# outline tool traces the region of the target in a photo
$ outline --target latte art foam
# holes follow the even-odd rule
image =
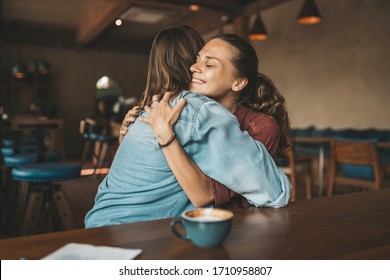
[[[196,217],[192,217],[191,220],[199,222],[209,222],[222,221],[223,219],[213,216],[200,216]]]

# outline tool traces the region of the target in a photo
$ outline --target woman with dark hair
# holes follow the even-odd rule
[[[240,124],[241,130],[246,130],[255,139],[263,143],[273,158],[277,158],[284,157],[286,149],[292,147],[293,141],[292,132],[287,111],[285,107],[285,100],[270,78],[264,74],[258,72],[258,60],[256,52],[252,46],[246,41],[234,34],[228,34],[224,33],[216,36],[206,44],[199,54],[196,63],[190,67],[193,74],[193,78],[205,77],[207,83],[201,84],[191,83],[190,90],[201,93],[213,98],[215,90],[206,85],[214,83],[206,78],[214,74],[218,71],[218,66],[226,68],[232,67],[236,76],[246,78],[246,85],[238,92],[227,91],[218,98],[214,99],[222,104],[229,109],[237,117]],[[246,207],[251,206],[243,197],[228,189],[220,187],[220,184],[211,180],[211,184],[215,199],[214,202],[216,206],[229,208]],[[215,64],[210,68],[210,63]],[[210,61],[210,57],[216,58]],[[222,73],[221,78],[226,76]]]
[[[212,201],[208,178],[212,178],[244,196],[253,206],[282,207],[288,203],[291,186],[286,176],[278,169],[270,155],[261,143],[253,140],[247,133],[240,130],[238,121],[225,107],[204,95],[196,94],[185,90],[191,84],[191,73],[189,69],[196,55],[203,46],[203,40],[199,34],[190,27],[176,27],[161,31],[153,41],[149,64],[146,89],[142,98],[142,105],[152,104],[139,114],[141,118],[150,117],[149,121],[156,120],[154,113],[161,114],[162,128],[156,121],[151,128],[147,123],[137,120],[130,126],[129,131],[119,147],[112,163],[110,171],[100,185],[95,200],[95,205],[87,214],[85,221],[86,227],[91,227],[179,216],[183,211],[202,205],[202,201]],[[188,177],[181,177],[173,172],[174,166],[187,168],[194,178],[207,178],[203,183],[195,179],[189,189],[181,183]],[[234,90],[240,91],[245,85],[245,78],[230,73],[229,79]],[[179,148],[188,157],[178,162],[167,153]],[[167,91],[160,103],[152,97],[157,93],[161,94]],[[187,195],[192,189],[200,192],[200,196]],[[218,83],[225,87],[226,80],[220,80]]]

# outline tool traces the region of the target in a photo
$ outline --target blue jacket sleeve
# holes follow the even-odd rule
[[[264,206],[277,208],[287,205],[290,197],[291,184],[285,174],[279,170],[274,161],[267,151],[263,144],[251,138],[249,134],[245,131],[241,131],[239,125],[237,118],[218,103],[212,101],[203,103],[198,112],[192,134],[192,158],[202,171],[208,176],[227,186],[232,190],[242,195],[253,205],[260,207]]]

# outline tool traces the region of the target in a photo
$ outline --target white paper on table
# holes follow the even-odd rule
[[[44,260],[126,260],[133,259],[139,255],[143,251],[140,249],[127,249],[114,247],[102,246],[96,246],[88,244],[69,243],[50,254],[41,259]]]

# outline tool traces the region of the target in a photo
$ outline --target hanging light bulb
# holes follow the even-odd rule
[[[119,27],[120,26],[121,26],[123,22],[122,21],[122,20],[118,18],[115,22],[115,25]]]
[[[260,15],[258,13],[257,15],[254,24],[253,24],[249,34],[249,39],[252,40],[266,40],[268,37],[266,29]]]
[[[316,4],[315,4],[314,0],[305,0],[298,17],[297,19],[298,23],[303,24],[309,25],[312,24],[316,24],[320,22],[321,20],[321,16],[318,9]]]

